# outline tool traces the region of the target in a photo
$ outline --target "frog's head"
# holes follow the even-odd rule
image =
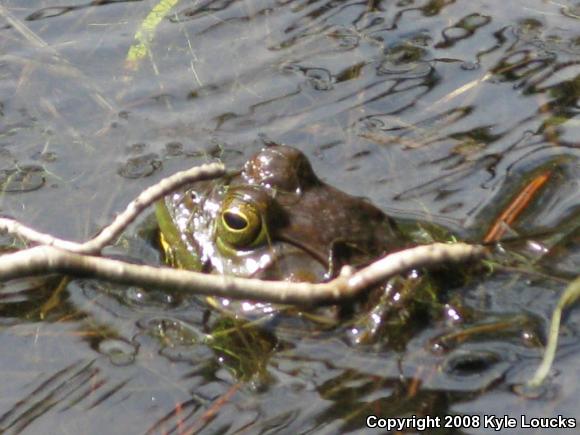
[[[161,230],[165,234],[173,232],[172,240],[185,247],[190,256],[197,255],[204,268],[215,273],[298,281],[319,281],[337,273],[342,264],[361,265],[389,250],[400,246],[399,234],[390,218],[365,200],[351,196],[323,183],[318,179],[305,155],[297,149],[285,146],[273,146],[264,149],[252,157],[238,173],[210,183],[198,183],[186,190],[167,197],[164,204],[167,211],[164,218],[158,213]],[[183,268],[192,262],[177,261]]]
[[[327,264],[314,256],[298,244],[289,242],[284,236],[292,215],[275,199],[280,198],[271,188],[256,184],[230,184],[223,187],[219,208],[214,217],[212,247],[205,246],[206,253],[212,253],[208,258],[214,268],[221,272],[270,279],[282,279],[294,281],[319,281],[323,279],[327,270]]]

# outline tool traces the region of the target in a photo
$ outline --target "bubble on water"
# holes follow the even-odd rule
[[[527,18],[519,22],[515,28],[514,31],[519,37],[526,40],[538,38],[542,34],[544,26],[540,21],[532,18]]]
[[[199,332],[189,324],[180,320],[171,318],[159,317],[161,318],[153,318],[141,323],[141,325],[147,332],[149,336],[163,340],[164,345],[172,347],[179,346],[190,346],[196,344],[201,340],[201,336]]]
[[[454,40],[463,39],[469,36],[471,33],[469,30],[461,27],[452,27],[445,29],[443,32],[443,36],[448,40]]]
[[[385,51],[385,58],[391,62],[395,64],[403,64],[417,62],[421,60],[426,56],[427,52],[424,48],[418,47],[414,45],[406,43],[404,43],[390,48]]]
[[[351,29],[344,27],[340,27],[333,30],[327,34],[328,36],[336,41],[339,48],[343,50],[350,50],[355,48],[359,45],[360,41],[360,37],[357,32]]]
[[[427,50],[408,43],[404,43],[390,48],[385,51],[384,57],[378,65],[376,70],[378,75],[396,75],[402,78],[417,78],[425,76],[431,72],[432,68],[428,61],[423,60],[427,54]]]
[[[471,30],[474,30],[487,24],[491,21],[491,17],[485,15],[481,15],[476,13],[468,16],[461,20],[461,27]]]
[[[45,170],[40,166],[30,165],[8,169],[0,170],[0,190],[3,192],[9,192],[13,193],[34,191],[42,187],[45,183]]]
[[[125,366],[133,363],[134,362],[137,351],[136,347],[132,344],[119,339],[105,339],[98,344],[98,351],[107,356],[112,364],[118,366]]]
[[[464,61],[460,66],[460,68],[466,71],[471,71],[479,69],[482,66],[478,63],[476,62]]]
[[[132,155],[136,155],[143,154],[147,147],[147,143],[133,143],[135,144],[128,145],[125,150],[126,153]]]
[[[57,159],[57,154],[56,152],[48,151],[44,151],[46,152],[42,152],[39,157],[43,161],[49,163],[55,162]]]
[[[423,62],[399,64],[388,61],[390,60],[385,60],[378,65],[376,70],[378,75],[390,75],[397,76],[397,78],[420,78],[429,75],[432,70],[432,66],[428,62]]]
[[[154,153],[144,155],[130,158],[117,169],[119,175],[125,178],[132,179],[143,178],[151,175],[157,171],[161,167],[162,163],[158,155]]]
[[[126,289],[124,293],[124,302],[130,305],[144,308],[151,307],[169,308],[177,306],[181,303],[181,299],[169,293],[159,290],[146,290],[139,287],[131,286]]]
[[[177,141],[173,141],[168,143],[165,145],[165,155],[168,156],[175,157],[180,156],[182,155],[184,151],[184,147],[182,143]]]
[[[310,68],[306,70],[305,75],[313,88],[320,91],[327,91],[333,89],[333,78],[331,74],[328,70],[321,68]]]

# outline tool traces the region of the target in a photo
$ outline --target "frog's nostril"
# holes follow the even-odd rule
[[[237,213],[229,212],[223,212],[223,218],[224,222],[230,229],[238,231],[244,230],[248,226],[248,222],[246,218],[242,215]]]

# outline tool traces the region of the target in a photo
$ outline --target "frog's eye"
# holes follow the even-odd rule
[[[242,249],[250,247],[259,243],[263,232],[263,228],[262,217],[259,211],[251,203],[244,203],[235,205],[231,204],[222,211],[219,217],[217,229],[217,237],[219,241],[237,249]]]

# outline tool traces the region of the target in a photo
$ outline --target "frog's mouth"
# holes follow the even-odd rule
[[[328,269],[328,258],[318,250],[307,244],[295,239],[290,237],[286,237],[283,235],[278,235],[281,242],[286,244],[291,245],[297,250],[302,251],[302,256],[309,256],[311,260],[324,265],[325,269]]]
[[[326,279],[327,267],[325,262],[320,261],[307,250],[288,242],[276,241],[275,243],[257,248],[249,251],[241,251],[235,257],[223,256],[215,249],[210,256],[211,269],[214,273],[248,277],[269,280],[282,280],[294,282],[320,282]]]
[[[340,239],[333,240],[326,246],[322,250],[307,243],[284,236],[283,240],[285,243],[293,245],[297,249],[303,251],[304,255],[308,254],[311,258],[311,261],[315,261],[324,267],[325,271],[324,281],[336,276],[342,266],[346,265],[350,265],[355,267],[359,267],[365,264],[361,259],[366,259],[368,263],[368,256],[366,251],[354,242]]]

